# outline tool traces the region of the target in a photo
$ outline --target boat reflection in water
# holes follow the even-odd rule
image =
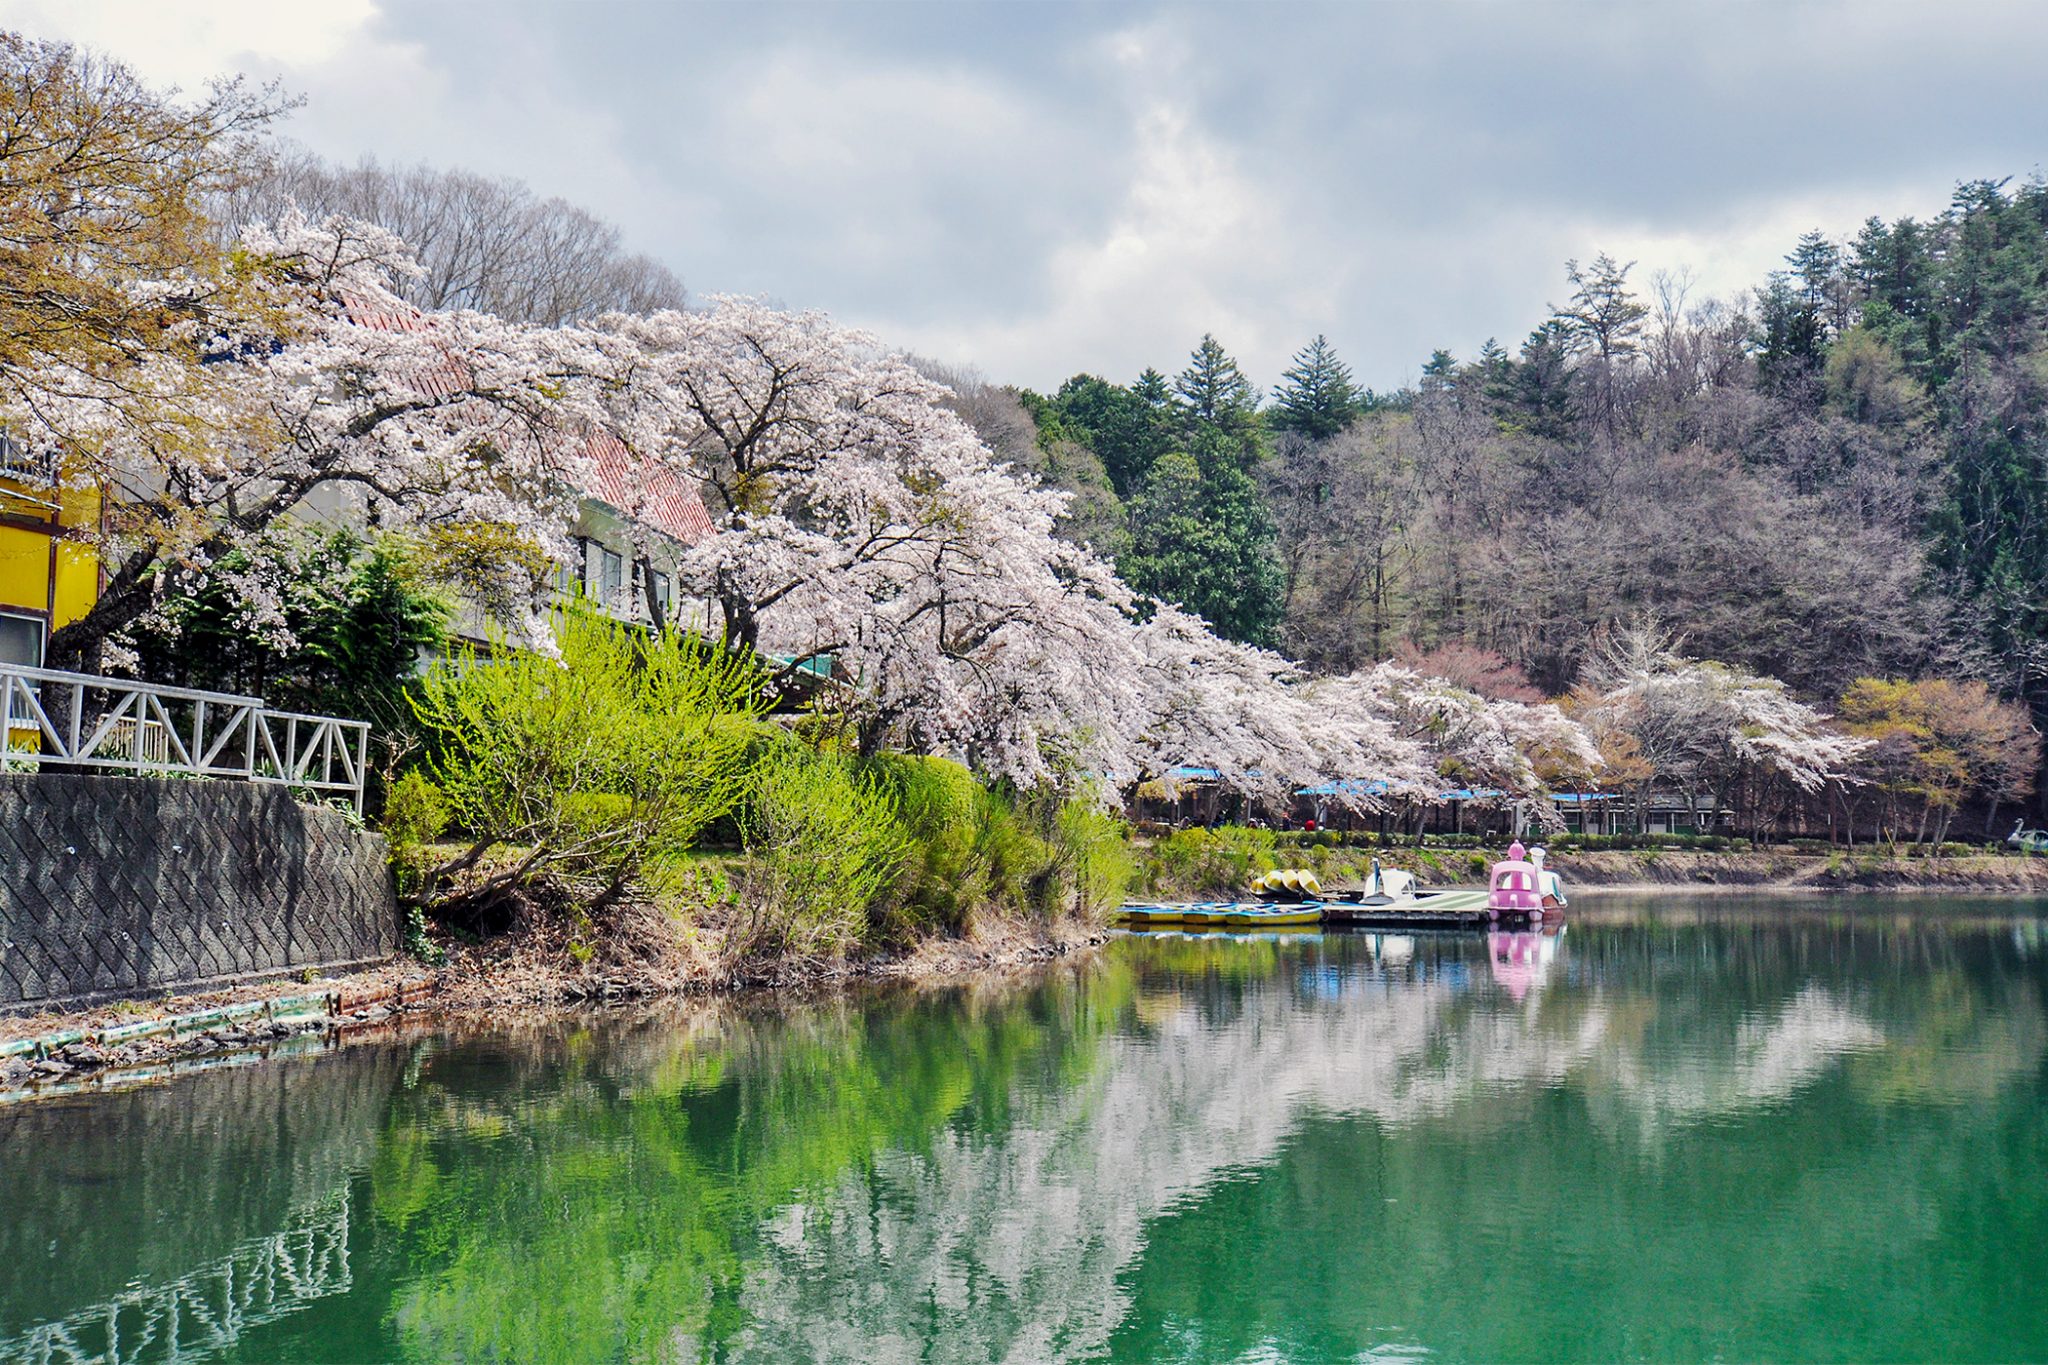
[[[1505,989],[1514,1000],[1521,1001],[1533,990],[1540,988],[1549,976],[1558,957],[1564,934],[1564,926],[1559,925],[1545,931],[1489,931],[1485,937],[1493,980]]]

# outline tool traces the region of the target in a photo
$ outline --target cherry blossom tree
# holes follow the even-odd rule
[[[1738,782],[1777,783],[1810,795],[1829,783],[1853,781],[1852,766],[1870,743],[1832,728],[1827,715],[1793,698],[1782,682],[1716,662],[1687,659],[1677,652],[1677,643],[1652,623],[1640,623],[1609,635],[1590,664],[1578,711],[1590,729],[1624,731],[1634,740],[1637,752],[1661,781],[1673,783],[1693,804],[1702,793],[1720,800]],[[1760,824],[1764,805],[1760,800],[1751,806]]]
[[[1600,756],[1590,734],[1551,703],[1489,699],[1444,678],[1425,674],[1393,661],[1317,684],[1327,694],[1341,690],[1358,710],[1376,712],[1390,733],[1412,745],[1418,757],[1395,788],[1399,797],[1432,800],[1449,784],[1502,793],[1498,799],[1533,800],[1539,818],[1555,816],[1546,800],[1553,781],[1592,772],[1600,766]]]
[[[1216,768],[1230,786],[1277,795],[1299,781],[1364,776],[1424,787],[1432,780],[1422,743],[1402,733],[1385,688],[1311,680],[1280,655],[1223,641],[1196,618],[1167,604],[1138,604],[1099,557],[1053,534],[1066,499],[996,459],[948,405],[949,391],[863,334],[839,328],[817,313],[786,313],[741,299],[717,299],[707,312],[605,317],[600,323],[611,367],[605,397],[608,428],[644,458],[667,461],[703,487],[718,530],[690,551],[680,568],[690,589],[717,602],[725,643],[798,660],[830,653],[854,685],[845,709],[858,721],[860,745],[959,752],[985,771],[1028,784],[1062,773],[1094,772],[1129,782],[1158,777],[1185,761]]]
[[[573,396],[598,362],[587,335],[516,325],[474,312],[421,315],[392,294],[392,282],[414,268],[401,242],[376,226],[336,219],[316,224],[290,212],[275,225],[246,230],[239,258],[245,280],[231,307],[198,308],[184,325],[206,358],[210,381],[203,404],[192,401],[175,368],[143,361],[103,383],[82,380],[37,409],[34,438],[52,447],[67,483],[103,490],[105,512],[99,544],[107,585],[89,613],[52,635],[50,653],[59,666],[94,667],[108,638],[149,610],[170,574],[204,566],[290,516],[332,517],[392,527],[495,523],[545,545],[559,543],[584,476],[577,442],[565,438],[580,409]],[[161,383],[165,402],[183,401],[208,441],[163,440],[157,429],[125,420],[129,399],[140,387]]]
[[[606,317],[602,323],[611,367],[605,401],[608,428],[644,458],[666,461],[703,487],[717,532],[689,550],[677,568],[688,589],[717,603],[725,644],[800,661],[830,654],[854,685],[845,707],[865,751],[885,744],[963,755],[984,771],[1029,785],[1062,774],[1109,773],[1121,761],[1138,701],[1131,596],[1101,559],[1053,534],[1066,497],[999,463],[946,401],[949,392],[860,332],[838,328],[820,314],[782,312],[747,300],[719,299],[705,312]]]

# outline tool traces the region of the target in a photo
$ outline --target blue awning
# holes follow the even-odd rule
[[[1295,794],[1305,796],[1378,796],[1386,794],[1390,789],[1387,782],[1377,779],[1343,779],[1297,789]]]

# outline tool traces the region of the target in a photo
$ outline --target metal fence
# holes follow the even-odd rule
[[[221,778],[284,785],[316,796],[347,797],[361,811],[369,729],[367,722],[271,710],[260,699],[0,663],[0,714],[5,742],[0,747],[0,768],[104,770],[134,775]]]

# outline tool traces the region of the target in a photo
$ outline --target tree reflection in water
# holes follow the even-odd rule
[[[1806,905],[1580,913],[1563,934],[1123,940],[1098,961],[1021,982],[843,997],[784,1010],[730,1005],[471,1029],[397,1049],[353,1049],[313,1064],[373,1077],[369,1104],[242,1114],[173,1181],[187,1201],[248,1171],[280,1179],[269,1150],[305,1147],[316,1124],[349,1164],[353,1284],[344,1296],[244,1335],[223,1357],[479,1359],[1325,1359],[1415,1348],[1456,1356],[2039,1356],[2048,1352],[2048,1104],[2043,1095],[2045,947],[2036,921],[1948,910]],[[150,1114],[87,1108],[41,1120],[30,1147],[91,1129],[107,1140],[148,1142]],[[16,1244],[33,1247],[47,1212],[92,1218],[94,1199],[72,1189],[14,1219]],[[38,1321],[77,1306],[44,1301]]]

